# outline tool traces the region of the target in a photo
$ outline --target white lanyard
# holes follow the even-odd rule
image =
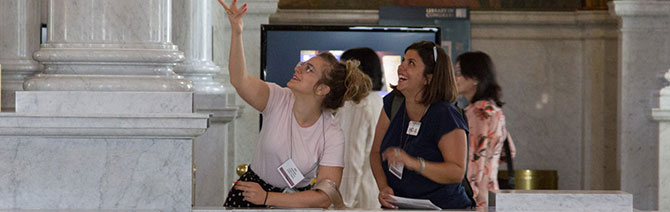
[[[293,139],[292,133],[293,129],[293,121],[295,120],[291,120],[290,129],[290,152],[289,159],[287,160],[281,165],[276,169],[282,177],[289,186],[290,187],[284,190],[285,193],[292,193],[296,191],[292,188],[304,179],[304,176],[299,169],[292,159]],[[320,117],[322,120],[322,136],[324,145],[323,150],[325,153],[325,117]],[[320,163],[321,157],[317,155],[317,162],[311,170],[318,170],[318,164]],[[300,133],[300,131],[297,132]]]

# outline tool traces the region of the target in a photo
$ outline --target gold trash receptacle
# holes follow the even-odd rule
[[[515,189],[520,190],[554,190],[558,189],[558,178],[556,170],[537,170],[523,169],[521,170],[515,170]],[[498,173],[498,177],[500,180],[504,180],[508,179],[508,174],[507,170],[500,170]]]

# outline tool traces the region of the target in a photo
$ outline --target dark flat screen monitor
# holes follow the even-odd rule
[[[376,51],[380,57],[384,71],[384,78],[385,86],[382,91],[387,91],[389,83],[395,84],[397,80],[396,70],[401,58],[404,54],[404,49],[412,43],[424,40],[431,41],[441,44],[440,27],[401,27],[379,26],[329,26],[307,25],[261,25],[261,79],[272,82],[284,87],[291,78],[294,72],[294,68],[298,62],[305,61],[321,52],[329,51],[338,58],[344,50],[360,47],[367,47]]]

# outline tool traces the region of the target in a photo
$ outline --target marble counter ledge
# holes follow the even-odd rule
[[[633,211],[633,195],[622,191],[605,191],[583,190],[497,190],[493,191],[489,191],[489,200],[490,206],[495,208],[498,211],[609,211],[614,211],[629,212]]]
[[[198,136],[204,133],[208,126],[209,115],[196,113],[180,113],[172,114],[164,113],[142,114],[63,114],[41,113],[0,113],[0,136],[69,136],[118,137],[148,137],[171,138],[190,138]]]
[[[95,209],[0,209],[0,212],[161,212],[157,210],[115,210]]]
[[[389,210],[378,208],[369,209],[355,208],[349,208],[342,210],[327,209],[315,208],[301,208],[289,209],[283,208],[261,209],[239,209],[235,208],[215,207],[194,207],[192,212],[229,212],[233,211],[242,212],[318,212],[329,211],[354,212],[381,211],[406,212],[423,212],[436,211],[434,210],[405,210],[387,209]],[[471,210],[441,210],[441,212],[461,211],[477,211],[473,209]],[[490,212],[494,212],[494,210],[487,210]]]

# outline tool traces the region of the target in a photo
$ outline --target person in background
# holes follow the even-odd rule
[[[397,70],[399,80],[393,91],[384,97],[384,105],[377,124],[373,146],[370,155],[370,161],[379,191],[378,200],[384,208],[398,208],[392,204],[395,200],[391,195],[410,198],[427,199],[442,209],[465,209],[473,205],[461,183],[465,174],[467,147],[467,127],[465,121],[454,104],[457,94],[455,78],[450,58],[439,45],[428,41],[415,42],[405,49],[405,55]]]
[[[382,67],[378,56],[375,51],[369,48],[353,48],[345,51],[340,57],[340,61],[355,60],[360,62],[359,69],[361,70],[372,79],[372,93],[362,100],[357,104],[352,101],[345,102],[344,106],[338,110],[335,116],[339,121],[345,136],[345,150],[344,157],[346,158],[340,190],[342,192],[345,205],[349,208],[379,208],[380,206],[377,200],[378,192],[370,167],[369,154],[371,150],[374,136],[374,132],[377,121],[377,117],[381,110],[383,103],[381,96],[373,92],[382,90]]]
[[[230,6],[219,0],[227,13],[231,28],[229,71],[230,79],[239,96],[255,109],[262,112],[264,120],[257,145],[248,171],[238,180],[230,191],[224,205],[226,207],[263,207],[272,206],[286,208],[325,208],[334,203],[329,193],[310,189],[310,181],[317,179],[316,188],[323,182],[335,191],[340,183],[344,162],[344,138],[339,125],[332,115],[332,111],[340,107],[348,100],[357,102],[367,96],[371,86],[370,79],[357,68],[358,64],[350,62],[340,63],[332,54],[323,53],[295,66],[293,78],[287,83],[287,88],[283,88],[273,83],[267,83],[247,73],[242,38],[243,25],[242,18],[247,11],[246,4],[238,8],[236,0]]]
[[[496,80],[494,64],[489,56],[482,52],[466,52],[457,57],[455,66],[456,80],[459,93],[465,97],[470,104],[464,109],[470,130],[469,139],[469,162],[467,175],[471,185],[478,209],[488,207],[488,191],[499,189],[497,178],[499,164],[505,139],[510,137],[506,127],[505,118],[501,108],[504,104],[501,99],[501,88]],[[511,154],[514,156],[515,150],[512,140],[508,139]]]

